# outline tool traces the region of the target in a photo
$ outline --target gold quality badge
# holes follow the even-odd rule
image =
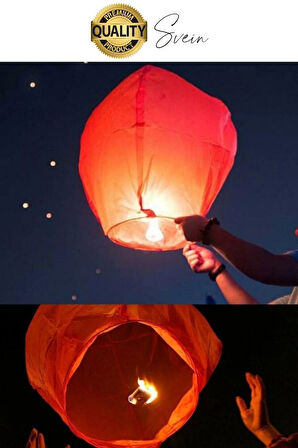
[[[141,14],[133,8],[124,4],[114,4],[102,9],[91,23],[91,39],[96,45],[100,51],[109,56],[117,58],[122,58],[127,57],[137,52],[147,40],[147,22],[143,20]]]

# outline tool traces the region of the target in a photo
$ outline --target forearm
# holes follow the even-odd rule
[[[269,424],[268,425],[252,433],[266,446],[267,446],[275,439],[280,436],[282,435],[280,433],[273,425]]]
[[[249,277],[262,283],[289,286],[296,286],[298,283],[298,263],[291,256],[285,255],[276,255],[271,253],[259,246],[240,239],[231,234],[219,226],[212,226],[209,235],[210,242],[214,249],[219,253],[238,269]]]
[[[226,270],[216,277],[216,282],[219,288],[229,304],[259,304],[259,302],[249,295],[232,277]]]

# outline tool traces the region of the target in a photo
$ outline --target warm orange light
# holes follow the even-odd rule
[[[159,67],[145,66],[133,73],[121,82],[94,110],[85,127],[81,140],[79,171],[90,207],[103,228],[105,234],[115,243],[135,249],[155,251],[172,250],[182,248],[186,243],[184,235],[175,224],[175,218],[195,214],[206,215],[225,181],[233,165],[236,150],[237,138],[229,109],[218,99],[210,96],[177,75]]]
[[[29,327],[26,338],[26,365],[29,381],[46,402],[59,414],[75,435],[97,448],[158,448],[162,442],[177,431],[186,423],[197,407],[199,394],[207,383],[220,358],[221,344],[204,317],[198,310],[189,305],[80,305],[75,302],[71,305],[40,305]],[[71,291],[69,296],[75,298],[76,291]]]
[[[22,204],[23,209],[24,208],[25,209],[29,208],[29,203],[25,202]]]
[[[138,378],[137,382],[139,387],[130,395],[129,394],[128,400],[131,404],[135,405],[140,404],[144,404],[146,405],[151,403],[157,398],[158,394],[158,393],[154,385],[149,383],[148,381]]]
[[[46,217],[47,219],[51,219],[52,217],[52,213],[48,212],[47,214],[46,212]]]
[[[158,218],[153,218],[151,219],[150,219],[148,227],[146,234],[146,239],[151,242],[153,243],[162,241],[164,238],[164,236],[159,227],[159,225]]]
[[[152,402],[157,398],[158,394],[158,393],[156,389],[153,384],[148,383],[146,380],[138,379],[138,383],[140,390],[141,390],[148,393],[150,396],[150,397],[146,402],[145,404],[148,404]]]
[[[33,88],[37,87],[36,86],[36,83],[33,81],[30,82],[30,87]]]
[[[56,161],[55,160],[51,160],[50,162],[50,166],[52,167],[56,166]]]

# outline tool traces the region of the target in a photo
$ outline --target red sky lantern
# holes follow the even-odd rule
[[[205,93],[172,72],[153,66],[144,66],[121,82],[95,109],[88,120],[81,139],[81,149],[79,167],[80,174],[90,207],[102,226],[105,234],[114,242],[134,249],[151,250],[169,250],[181,248],[185,243],[183,232],[174,222],[175,217],[197,214],[206,215],[232,167],[236,151],[236,132],[228,109],[221,101]]]
[[[107,448],[148,448],[157,447],[186,423],[197,406],[199,394],[208,381],[220,358],[222,345],[203,316],[191,305],[179,305],[41,305],[37,311],[29,327],[26,337],[26,366],[29,380],[32,386],[59,414],[63,420],[76,435],[96,447]]]

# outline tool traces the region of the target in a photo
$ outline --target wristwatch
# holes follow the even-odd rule
[[[221,264],[213,274],[211,271],[208,273],[209,278],[213,281],[215,281],[218,275],[222,273],[226,268],[227,267],[223,264]]]
[[[209,236],[209,232],[210,230],[213,225],[220,225],[220,224],[219,220],[215,217],[213,217],[209,219],[203,231],[203,236],[202,243],[206,245],[210,245]]]

